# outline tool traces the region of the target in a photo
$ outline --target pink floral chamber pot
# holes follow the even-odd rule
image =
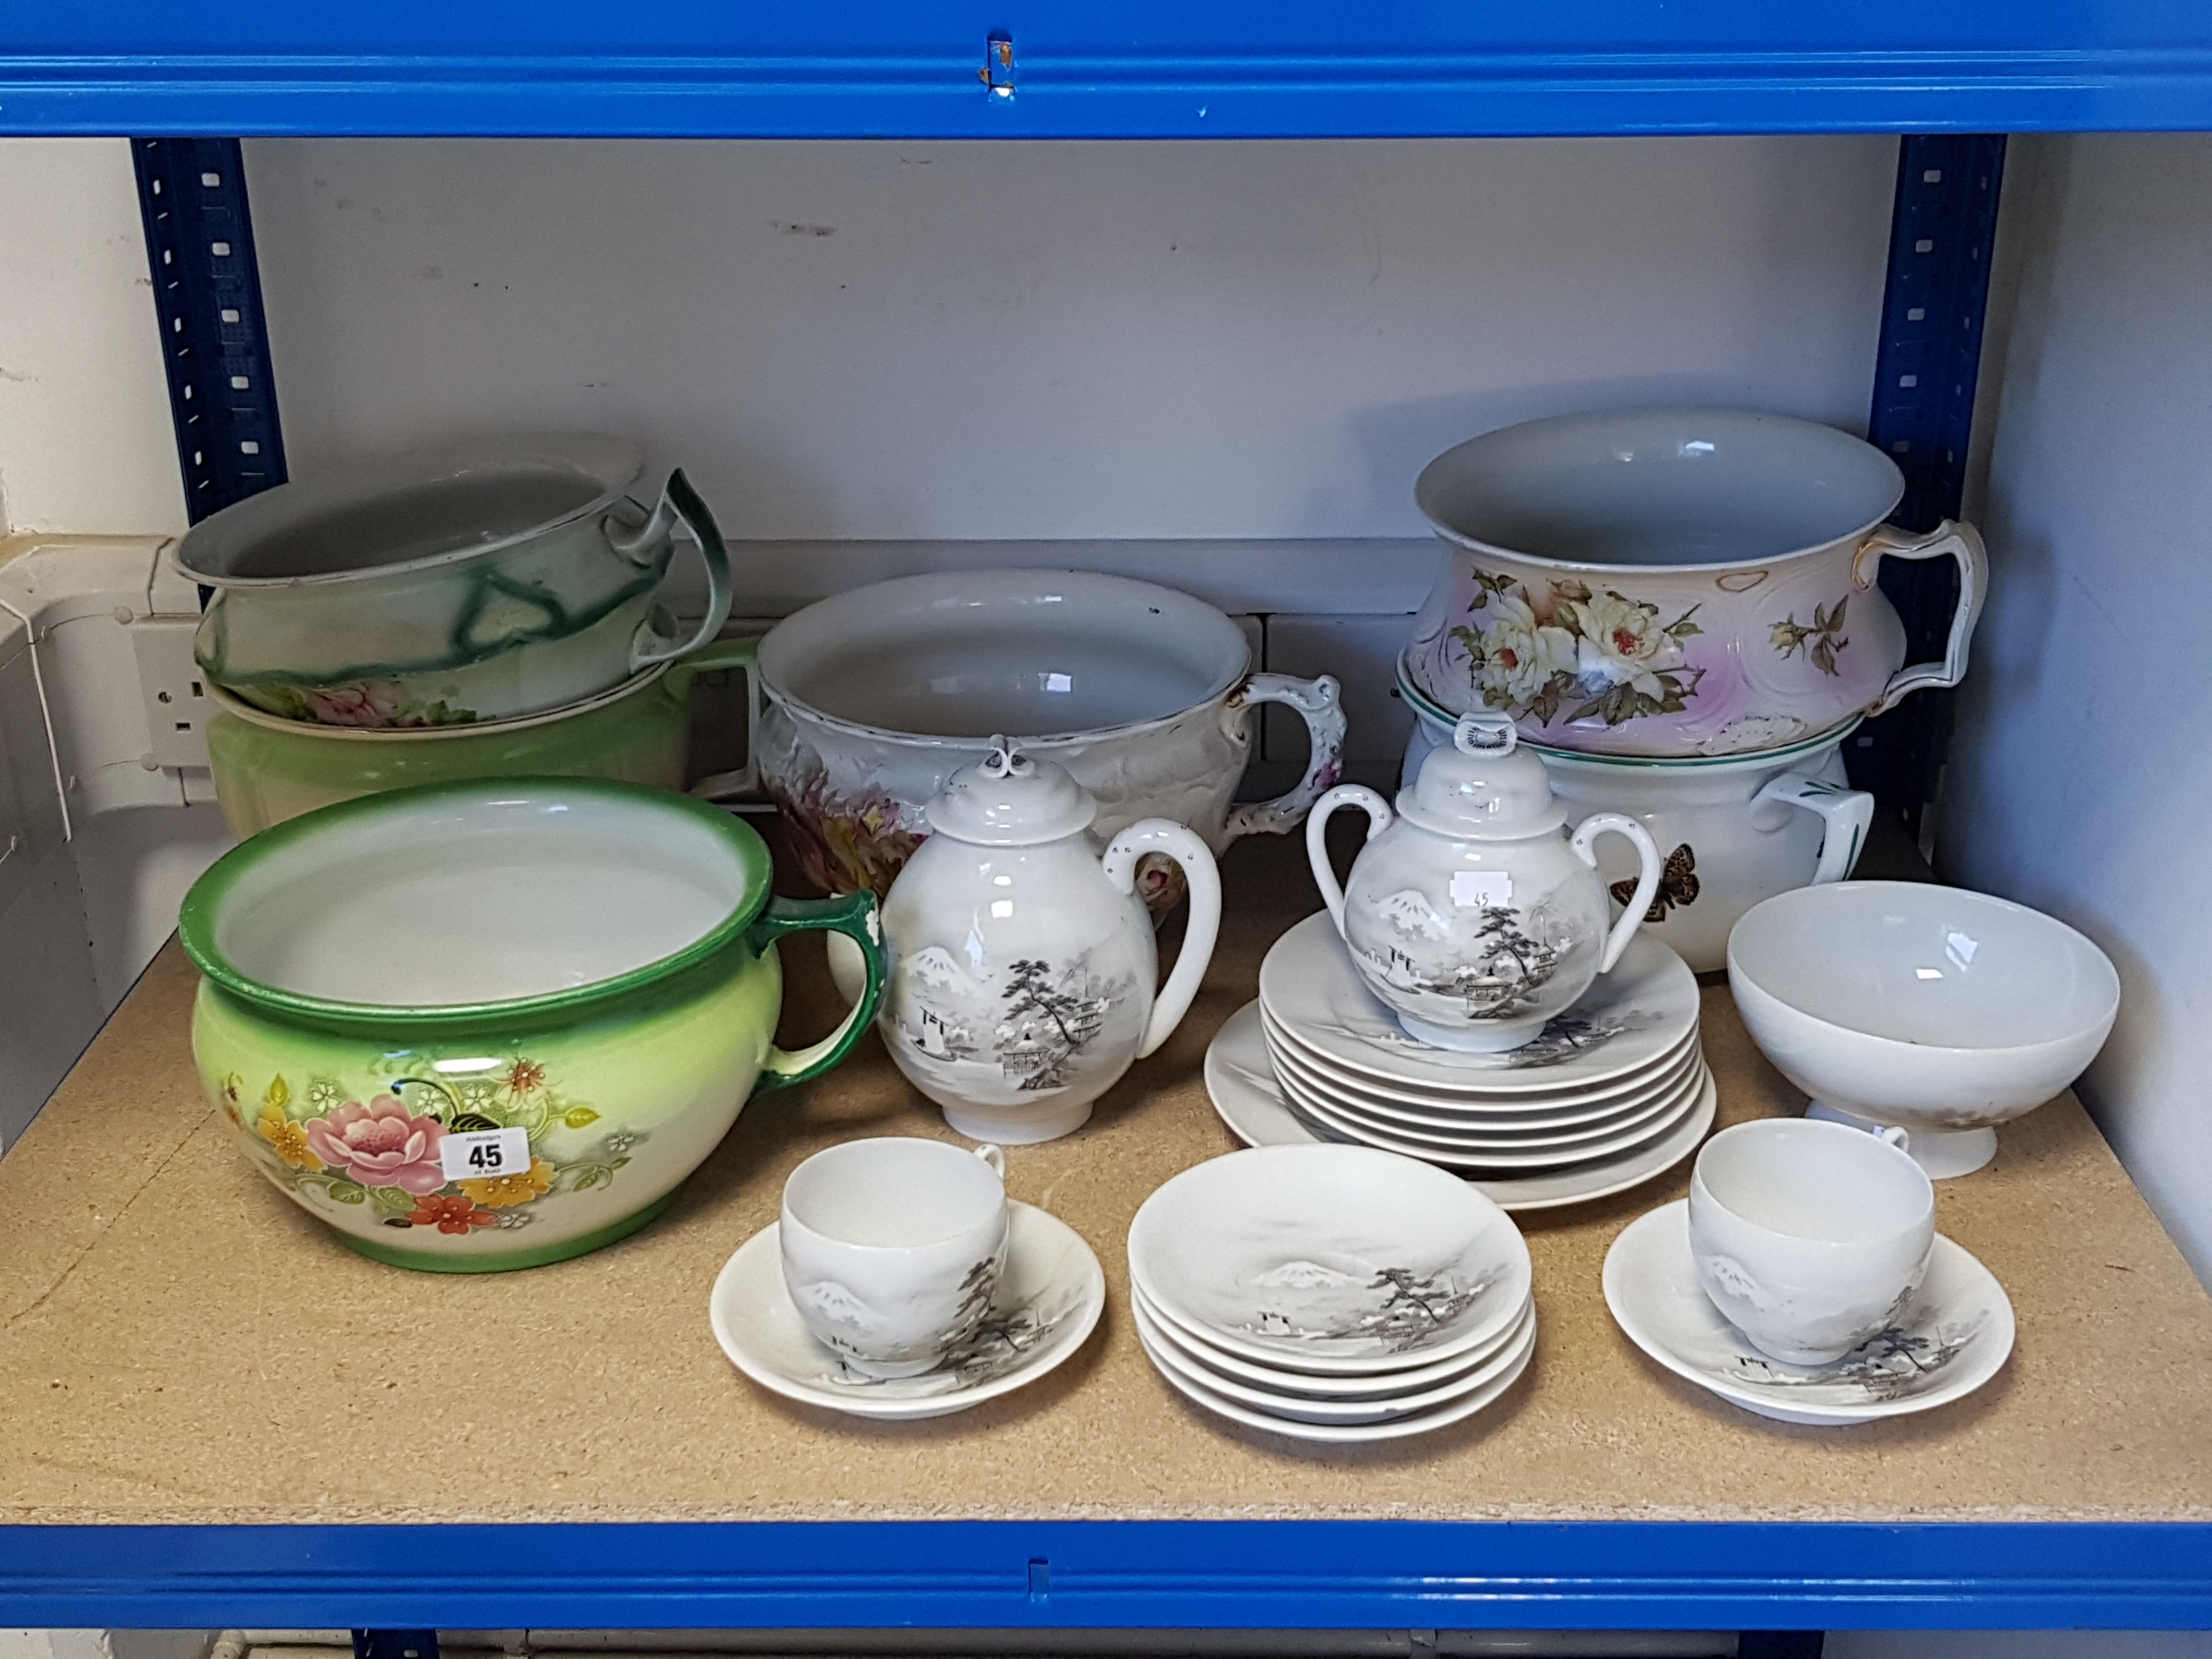
[[[1090,572],[1012,569],[945,573],[883,581],[817,602],[781,623],[760,641],[754,706],[760,710],[749,768],[779,804],[805,873],[830,891],[884,891],[927,832],[922,811],[953,774],[989,755],[996,735],[1017,739],[1024,753],[1062,765],[1098,802],[1095,833],[1106,839],[1141,818],[1163,817],[1191,828],[1216,854],[1243,834],[1291,829],[1340,774],[1345,725],[1335,680],[1252,672],[1246,636],[1224,613],[1185,593],[1152,584]],[[1298,787],[1273,801],[1231,805],[1249,755],[1254,705],[1285,702],[1307,723],[1310,759]],[[1140,890],[1156,912],[1181,896],[1177,867],[1162,860],[1139,868]]]
[[[1415,486],[1418,505],[1450,550],[1446,568],[1417,617],[1402,665],[1413,686],[1453,716],[1486,709],[1510,713],[1525,738],[1558,749],[1658,759],[1774,749],[1889,708],[1914,690],[1959,683],[1986,586],[1986,556],[1972,527],[1950,521],[1927,535],[1910,535],[1881,523],[1903,495],[1904,479],[1887,455],[1842,431],[1801,419],[1750,411],[1650,408],[1561,416],[1500,428],[1449,450],[1425,467]],[[1955,559],[1961,586],[1944,660],[1905,667],[1903,627],[1875,580],[1881,557]]]
[[[186,895],[179,932],[202,974],[192,1041],[200,1078],[256,1170],[353,1249],[386,1263],[446,1272],[528,1267],[579,1255],[625,1237],[653,1218],[722,1139],[751,1093],[804,1081],[839,1061],[872,1018],[883,972],[872,895],[807,902],[769,898],[770,857],[757,834],[726,812],[672,793],[590,779],[492,780],[398,790],[319,809],[252,837],[215,864]],[[834,1033],[797,1054],[774,1046],[782,983],[775,941],[806,928],[845,933],[866,966],[864,994]]]

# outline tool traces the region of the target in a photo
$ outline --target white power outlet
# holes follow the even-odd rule
[[[159,768],[206,769],[210,763],[205,729],[214,709],[200,669],[192,654],[192,643],[200,622],[198,617],[154,616],[132,621],[129,626],[136,658],[149,737],[150,764]]]

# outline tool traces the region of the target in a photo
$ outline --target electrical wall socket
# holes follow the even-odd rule
[[[149,738],[150,765],[160,768],[205,769],[210,765],[205,728],[215,709],[191,647],[200,622],[198,617],[155,616],[135,620],[129,626],[143,700]]]

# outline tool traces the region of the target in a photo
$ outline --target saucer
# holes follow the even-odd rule
[[[1530,1296],[1531,1260],[1519,1229],[1486,1197],[1431,1164],[1369,1147],[1316,1145],[1240,1150],[1188,1168],[1161,1185],[1142,1203],[1128,1228],[1130,1276],[1163,1322],[1213,1347],[1281,1370],[1364,1376],[1425,1365],[1489,1345],[1519,1317]]]
[[[808,1333],[784,1285],[776,1223],[753,1236],[726,1262],[709,1295],[713,1334],[731,1361],[755,1382],[786,1398],[840,1413],[880,1419],[920,1419],[950,1414],[1018,1389],[1054,1370],[1083,1345],[1103,1312],[1106,1289],[1099,1263],[1085,1241],[1063,1222],[1036,1206],[1010,1200],[1007,1256],[992,1306],[978,1332],[931,1372],[886,1380],[854,1372]]]
[[[1291,1438],[1328,1443],[1353,1443],[1399,1438],[1439,1430],[1469,1418],[1504,1396],[1526,1370],[1536,1346],[1536,1326],[1533,1318],[1528,1320],[1500,1371],[1465,1397],[1428,1413],[1375,1424],[1317,1424],[1295,1421],[1256,1411],[1220,1395],[1163,1364],[1139,1330],[1139,1340],[1161,1378],[1177,1392],[1203,1409],[1243,1425]]]
[[[1499,1142],[1476,1133],[1462,1135],[1451,1129],[1410,1126],[1346,1103],[1279,1066],[1276,1085],[1292,1107],[1316,1122],[1385,1150],[1486,1173],[1532,1172],[1618,1156],[1656,1140],[1692,1109],[1702,1091],[1705,1070],[1701,1064],[1674,1083],[1665,1093],[1621,1121],[1605,1127],[1596,1137],[1559,1142]]]
[[[1265,1415],[1304,1425],[1370,1425],[1431,1415],[1481,1391],[1509,1370],[1516,1372],[1536,1319],[1531,1302],[1498,1345],[1464,1374],[1429,1389],[1394,1397],[1363,1399],[1322,1399],[1242,1382],[1212,1370],[1202,1358],[1175,1343],[1170,1331],[1141,1304],[1132,1303],[1140,1343],[1158,1369]]]
[[[1472,1053],[1435,1048],[1407,1036],[1390,1011],[1369,991],[1326,911],[1293,925],[1270,949],[1261,967],[1260,995],[1273,1022],[1341,1069],[1428,1093],[1462,1091],[1565,1095],[1643,1072],[1673,1051],[1698,1024],[1701,1001],[1695,977],[1675,952],[1646,932],[1634,935],[1615,966],[1528,1045],[1502,1053]]]
[[[1608,1251],[1602,1274],[1607,1303],[1625,1334],[1659,1364],[1749,1412],[1785,1422],[1826,1425],[1863,1423],[1933,1409],[1973,1393],[2002,1369],[2013,1347],[2015,1320],[2008,1297],[1992,1274],[1969,1251],[1939,1234],[1936,1237],[1925,1280],[1896,1324],[1835,1363],[1815,1368],[1786,1364],[1759,1353],[1713,1306],[1698,1283],[1689,1243],[1686,1200],[1678,1200],[1643,1215],[1624,1230]]]
[[[1267,1051],[1257,1004],[1248,1004],[1224,1024],[1209,1048],[1203,1070],[1209,1098],[1225,1126],[1249,1146],[1346,1143],[1350,1138],[1323,1134],[1296,1114],[1279,1087]],[[1510,1212],[1563,1206],[1623,1192],[1662,1174],[1695,1150],[1715,1120],[1717,1091],[1709,1075],[1689,1115],[1656,1142],[1619,1156],[1515,1179],[1472,1179],[1468,1182]]]

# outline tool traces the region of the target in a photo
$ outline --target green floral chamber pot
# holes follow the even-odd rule
[[[650,1221],[726,1133],[750,1093],[807,1080],[839,1061],[872,1019],[883,972],[873,896],[802,902],[769,897],[770,857],[757,834],[726,812],[672,793],[587,779],[492,780],[398,790],[316,811],[252,838],[211,867],[185,897],[179,937],[202,973],[192,1037],[199,1074],[247,1156],[274,1185],[361,1252],[396,1265],[447,1271],[498,1270],[559,1261],[621,1238]],[[775,939],[809,928],[848,934],[866,962],[866,992],[834,1033],[797,1054],[774,1046],[782,986]]]

